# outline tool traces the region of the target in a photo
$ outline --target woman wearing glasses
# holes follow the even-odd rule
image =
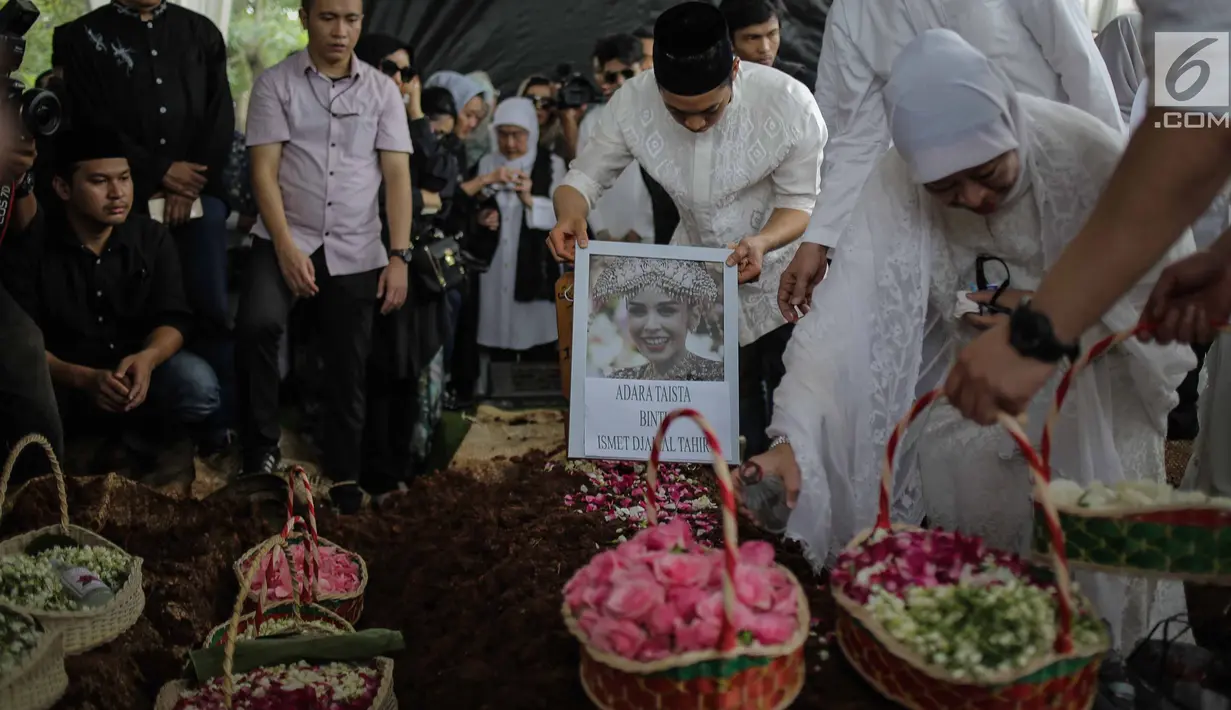
[[[556,82],[549,78],[539,75],[533,75],[524,80],[519,88],[518,95],[533,101],[539,123],[539,145],[544,148],[553,152],[568,162],[575,158],[573,147],[566,137],[556,103]]]
[[[785,356],[787,373],[775,395],[775,412],[769,432],[778,445],[756,460],[764,470],[776,472],[798,496],[787,534],[804,542],[815,564],[822,564],[875,518],[879,473],[887,437],[917,397],[942,383],[956,350],[1020,305],[1077,231],[1117,163],[1124,137],[1078,109],[1016,92],[1000,70],[958,35],[945,29],[920,34],[896,59],[884,94],[894,144],[863,188],[831,275],[817,291],[816,307],[798,325]],[[937,404],[911,431],[899,462],[893,511],[897,520],[918,525],[926,514],[932,524],[983,536],[993,547],[1024,552],[1032,522],[1029,480],[1024,460],[1004,432],[965,421],[949,404]],[[1174,390],[1194,361],[1190,352],[1129,342],[1107,354],[1076,380],[1055,432],[1052,461],[1054,473],[1082,484],[1162,478],[1165,419],[1175,400]],[[1146,633],[1153,585],[1092,574],[1081,581],[1111,625],[1118,647],[1125,648]],[[1100,336],[1134,326],[1158,271],[1153,272],[1103,320]],[[1034,400],[1027,427],[1037,442],[1056,382]],[[1189,236],[1171,257],[1194,249]],[[1176,586],[1174,604],[1183,604]]]

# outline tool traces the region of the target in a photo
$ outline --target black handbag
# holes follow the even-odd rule
[[[411,264],[414,275],[419,284],[430,293],[440,294],[460,286],[466,277],[466,270],[462,262],[461,251],[458,242],[454,237],[446,236],[437,229],[433,229],[417,238],[412,254]]]

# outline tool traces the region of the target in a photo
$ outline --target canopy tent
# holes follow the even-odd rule
[[[440,0],[366,0],[366,30],[398,36],[415,48],[419,67],[425,77],[435,70],[485,71],[506,95],[515,90],[520,81],[533,72],[553,74],[559,64],[566,63],[588,75],[592,50],[599,37],[651,25],[657,14],[679,0],[470,0],[466,2],[444,2]],[[787,17],[783,18],[783,58],[816,67],[829,0],[786,0]]]

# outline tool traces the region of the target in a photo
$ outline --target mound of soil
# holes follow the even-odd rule
[[[557,469],[547,469],[543,455],[508,460],[505,476],[485,484],[462,472],[445,472],[418,481],[408,494],[393,499],[384,509],[350,517],[317,511],[322,535],[364,556],[371,571],[361,626],[398,629],[404,634],[408,649],[395,657],[395,689],[402,708],[528,709],[589,707],[577,679],[578,647],[559,619],[560,590],[571,574],[616,537],[615,525],[562,506],[563,495],[576,492],[579,480]],[[98,478],[69,481],[70,511],[75,522],[92,528],[145,560],[146,611],[139,624],[114,643],[66,661],[72,685],[58,708],[77,710],[148,709],[162,684],[178,675],[186,651],[227,618],[238,588],[230,564],[248,548],[278,530],[277,516],[231,500],[177,501],[123,480]],[[822,661],[822,639],[832,627],[832,603],[797,550],[781,547],[780,558],[805,584],[818,628],[808,647],[809,679],[797,706],[863,710],[892,706],[877,697],[844,662],[834,642],[828,645],[829,660]],[[41,479],[28,486],[0,527],[0,538],[56,521],[53,482]]]

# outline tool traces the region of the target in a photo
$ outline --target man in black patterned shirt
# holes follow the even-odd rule
[[[234,133],[234,112],[226,70],[226,46],[220,31],[207,17],[162,0],[116,0],[56,29],[53,41],[53,66],[63,74],[70,122],[104,126],[120,135],[133,170],[133,212],[142,215],[159,208],[151,199],[162,198],[162,221],[171,229],[181,258],[185,291],[198,320],[189,348],[207,359],[222,381],[225,402],[216,417],[219,431],[233,425],[234,363],[227,293],[227,196],[224,178]]]

